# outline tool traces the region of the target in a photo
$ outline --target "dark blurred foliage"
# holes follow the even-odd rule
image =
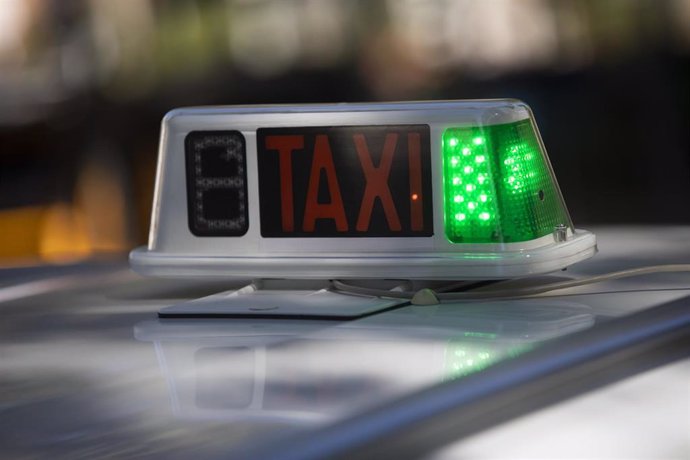
[[[211,0],[205,1],[109,0],[2,0],[0,11],[0,257],[41,257],[46,260],[87,256],[100,251],[123,251],[146,240],[161,117],[171,108],[190,105],[488,98],[520,98],[532,107],[575,225],[594,223],[690,223],[690,68],[690,0],[588,1],[540,0],[461,1]]]

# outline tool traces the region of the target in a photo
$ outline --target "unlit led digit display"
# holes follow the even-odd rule
[[[198,236],[243,236],[248,230],[247,174],[246,173],[246,149],[244,137],[238,131],[211,131],[209,132],[192,132],[186,137],[185,148],[186,157],[189,227],[192,233]]]

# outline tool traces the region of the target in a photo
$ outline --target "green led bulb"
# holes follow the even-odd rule
[[[444,203],[446,237],[453,243],[486,243],[517,242],[535,239],[551,233],[556,225],[564,224],[572,228],[570,220],[546,159],[530,120],[526,119],[513,123],[498,125],[448,128],[443,135]]]

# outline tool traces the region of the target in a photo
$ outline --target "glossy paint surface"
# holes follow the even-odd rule
[[[143,455],[156,458],[190,458],[240,457],[248,449],[332,422],[387,400],[448,379],[459,379],[545,344],[557,346],[558,337],[595,327],[598,323],[690,295],[690,274],[661,274],[597,284],[530,299],[402,307],[353,321],[158,319],[156,313],[161,308],[244,285],[241,281],[221,282],[148,280],[131,273],[125,264],[97,265],[56,268],[0,270],[0,446],[2,457],[98,458]],[[548,279],[595,274],[653,264],[687,262],[690,258],[690,229],[682,227],[645,228],[615,227],[594,229],[600,239],[600,255]],[[683,422],[666,413],[644,414],[670,433],[677,433]],[[585,419],[592,405],[576,405],[557,413],[559,419]],[[661,378],[690,380],[688,366],[673,368]],[[602,412],[617,405],[604,389],[598,393],[597,405]],[[568,448],[568,438],[554,443],[546,456],[559,456],[555,450]],[[483,444],[479,440],[466,451],[473,455]],[[507,425],[521,427],[521,418]]]

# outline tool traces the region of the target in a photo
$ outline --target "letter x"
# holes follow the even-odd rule
[[[362,201],[356,227],[357,231],[368,231],[375,199],[380,199],[389,227],[392,231],[401,231],[401,225],[389,187],[388,180],[398,137],[398,133],[389,133],[386,137],[380,162],[378,167],[374,167],[365,138],[363,134],[354,134],[355,145],[366,180],[366,188]]]

